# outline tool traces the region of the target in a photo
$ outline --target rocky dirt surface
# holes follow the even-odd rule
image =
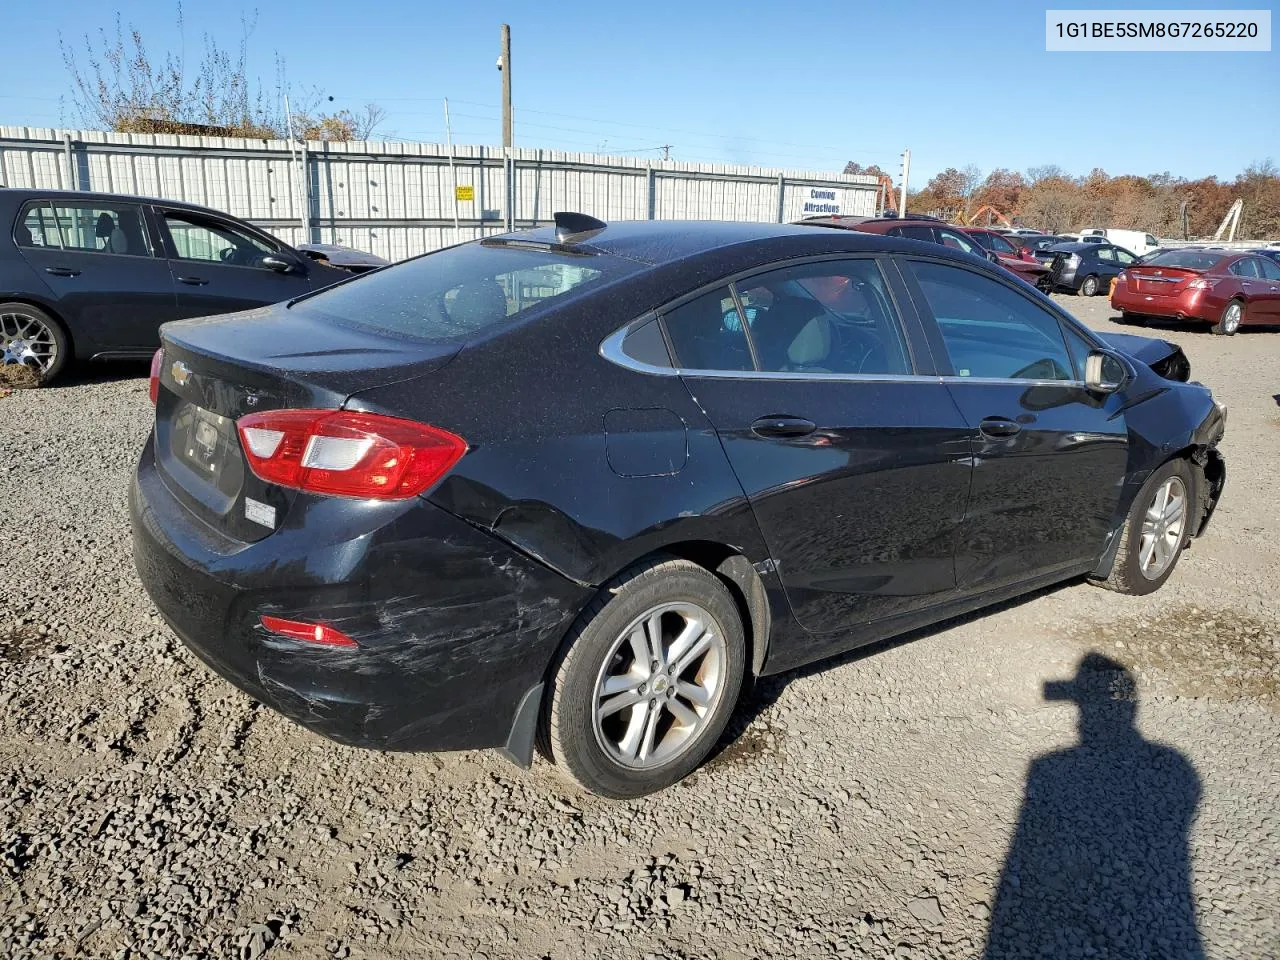
[[[1163,591],[1133,599],[1075,583],[833,663],[762,682],[740,710],[718,756],[680,786],[649,799],[619,804],[580,794],[541,762],[527,775],[490,754],[384,755],[340,747],[297,728],[215,677],[188,654],[151,608],[130,564],[125,484],[150,418],[143,368],[92,371],[60,387],[0,399],[0,955],[4,957],[526,958],[967,957],[1080,955],[1080,931],[1110,943],[1109,957],[1273,958],[1280,954],[1280,600],[1280,332],[1227,337],[1170,328],[1156,333],[1183,345],[1199,378],[1228,403],[1229,488],[1208,536],[1193,546]],[[1046,697],[1045,681],[1070,681],[1087,653],[1095,669],[1072,688],[1101,690],[1079,731],[1075,704]],[[1105,299],[1062,301],[1093,327],[1115,331]]]

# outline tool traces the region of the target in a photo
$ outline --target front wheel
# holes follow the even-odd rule
[[[1189,539],[1192,510],[1191,492],[1194,488],[1190,470],[1186,460],[1178,459],[1167,463],[1153,473],[1134,500],[1121,533],[1121,539],[1110,575],[1098,585],[1120,592],[1135,595],[1144,595],[1155,591],[1168,579]]]
[[[1240,300],[1232,300],[1226,306],[1218,322],[1211,329],[1212,334],[1228,336],[1234,335],[1238,330],[1243,319],[1244,305]]]
[[[543,715],[543,742],[557,766],[588,791],[612,798],[636,798],[672,785],[696,768],[719,738],[737,701],[745,668],[745,637],[736,604],[725,585],[714,574],[684,559],[648,560],[622,574],[585,610],[567,641],[556,668]]]
[[[1099,280],[1097,276],[1091,275],[1085,278],[1081,283],[1078,292],[1082,296],[1092,297],[1098,294],[1100,286]]]

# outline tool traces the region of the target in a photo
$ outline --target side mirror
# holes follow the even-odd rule
[[[1101,350],[1094,350],[1086,357],[1085,372],[1085,388],[1092,392],[1104,394],[1114,393],[1122,388],[1127,378],[1127,372],[1123,363],[1114,354]]]
[[[301,272],[301,266],[294,261],[277,254],[263,256],[260,262],[263,266],[280,273],[286,273]]]

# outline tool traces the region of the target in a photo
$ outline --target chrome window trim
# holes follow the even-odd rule
[[[1086,384],[1080,380],[1038,380],[1011,378],[987,378],[952,376],[941,376],[934,374],[858,374],[755,371],[708,370],[670,366],[660,367],[631,358],[622,351],[622,344],[628,334],[645,320],[626,324],[602,340],[598,354],[604,359],[618,366],[636,373],[654,376],[714,379],[872,383],[917,383],[1040,386],[1057,386],[1068,388],[1083,389]]]

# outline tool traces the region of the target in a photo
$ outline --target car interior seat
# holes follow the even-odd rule
[[[752,330],[763,369],[775,371],[787,371],[799,368],[811,369],[824,363],[829,355],[833,338],[830,321],[818,301],[794,296],[777,296],[767,312]]]

